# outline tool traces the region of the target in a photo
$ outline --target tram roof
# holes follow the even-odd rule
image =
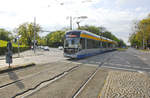
[[[72,30],[65,32],[68,33],[70,32],[71,34],[71,32],[76,33],[80,34],[78,35],[84,34],[95,37],[101,39],[102,39],[113,42],[114,43],[116,43],[116,41],[109,39],[105,37],[100,36],[90,32],[83,30]]]

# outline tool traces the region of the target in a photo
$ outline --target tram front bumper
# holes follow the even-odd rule
[[[64,57],[73,58],[77,58],[77,55],[75,54],[68,54],[64,53]]]

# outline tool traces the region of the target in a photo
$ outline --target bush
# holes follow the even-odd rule
[[[7,48],[5,47],[0,47],[0,55],[5,55],[7,52]],[[31,49],[29,48],[31,47],[21,47],[19,48],[20,52],[27,50]],[[13,53],[17,53],[18,51],[18,47],[13,47]]]
[[[7,51],[7,47],[6,49],[7,45],[7,41],[0,40],[0,55],[5,55]],[[24,45],[20,45],[19,48],[20,46],[19,50],[20,48],[20,52],[30,49],[30,47]],[[17,53],[18,52],[18,45],[14,43],[12,43],[13,47],[13,53]]]

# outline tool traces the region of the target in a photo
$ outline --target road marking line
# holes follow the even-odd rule
[[[132,67],[129,65],[120,64],[110,63],[106,63],[104,64],[116,65],[124,67]]]
[[[142,57],[138,55],[133,55],[136,56],[141,59],[143,60],[147,60],[147,58]]]
[[[139,66],[132,66],[132,68],[142,68]]]
[[[138,71],[139,73],[144,74],[144,72],[142,71]]]
[[[107,66],[101,66],[103,67],[115,69],[119,69],[123,70],[132,71],[136,72],[140,70],[129,69],[125,68],[120,68]]]
[[[144,69],[150,69],[150,68],[141,68]]]

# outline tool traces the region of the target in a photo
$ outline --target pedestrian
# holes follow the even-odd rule
[[[12,51],[12,44],[10,40],[7,44],[7,49],[8,51]]]
[[[10,66],[10,65],[12,62],[12,49],[13,49],[11,41],[8,41],[7,46],[7,51],[8,51],[6,55],[6,63],[9,63],[9,68]]]

